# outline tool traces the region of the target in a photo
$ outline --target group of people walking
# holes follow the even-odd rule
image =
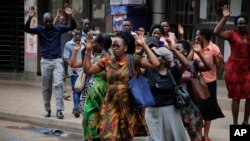
[[[54,83],[56,96],[56,115],[61,120],[64,116],[62,112],[64,110],[63,101],[63,57],[69,66],[69,71],[73,93],[73,113],[75,117],[83,116],[83,131],[84,140],[101,141],[132,141],[134,137],[145,136],[147,141],[188,141],[188,135],[191,141],[211,141],[209,134],[211,121],[224,116],[218,104],[216,89],[217,70],[222,59],[220,49],[212,40],[213,33],[211,29],[201,28],[196,31],[195,39],[191,43],[184,39],[184,29],[180,24],[178,27],[179,40],[169,29],[170,25],[169,21],[165,20],[151,26],[150,33],[150,37],[145,38],[143,30],[133,31],[133,22],[129,19],[124,19],[124,29],[111,38],[108,34],[100,33],[93,37],[88,27],[89,21],[85,19],[84,28],[76,28],[77,25],[70,7],[66,4],[64,10],[70,19],[70,25],[64,25],[60,24],[53,25],[53,16],[49,13],[44,13],[44,25],[31,28],[30,21],[35,13],[29,12],[29,18],[25,25],[25,31],[32,34],[37,34],[40,40],[41,54],[41,63],[44,107],[46,112],[44,116],[51,117],[51,109],[50,102],[52,91],[52,82]],[[248,89],[250,84],[249,62],[250,34],[247,30],[248,19],[244,16],[240,16],[235,19],[235,24],[238,30],[223,31],[226,20],[230,15],[230,10],[226,4],[222,9],[223,13],[223,17],[214,29],[214,33],[219,37],[230,42],[231,54],[225,66],[225,79],[227,86],[229,98],[232,98],[232,104],[233,124],[238,124],[239,104],[241,99],[246,99],[244,120],[242,124],[249,124],[250,104],[249,100],[250,96]],[[181,84],[184,89],[191,93],[189,81],[192,76],[192,71],[194,67],[203,77],[208,87],[210,94],[209,98],[198,103],[194,101],[187,107],[178,110],[173,104],[173,98],[175,86],[172,77],[177,82]],[[128,55],[132,55],[132,59],[136,70],[140,70],[141,74],[147,78],[149,86],[154,98],[156,105],[142,109],[135,109],[128,89],[128,83],[130,79],[128,65]],[[81,93],[74,90],[74,85],[77,78],[82,70],[86,74],[85,87]],[[61,38],[61,33],[72,31],[73,38],[65,44],[64,51],[62,51],[60,46]],[[80,103],[84,103],[79,108]]]

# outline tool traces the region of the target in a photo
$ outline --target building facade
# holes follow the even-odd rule
[[[233,21],[233,17],[239,15],[250,15],[250,0],[68,0],[75,14],[75,18],[79,21],[83,18],[86,17],[90,19],[94,30],[96,27],[103,32],[111,33],[121,29],[121,20],[127,17],[133,20],[134,28],[135,30],[141,26],[145,28],[148,33],[151,24],[158,23],[164,19],[168,19],[171,24],[171,28],[172,32],[177,32],[177,25],[180,24],[184,26],[185,30],[185,39],[192,41],[194,38],[196,29],[200,27],[207,27],[213,29],[221,17],[220,8],[223,4],[227,3],[230,5],[233,12],[231,18],[228,20],[226,28],[234,28]],[[39,42],[36,36],[24,33],[24,24],[27,18],[27,11],[32,7],[36,12],[36,18],[34,18],[34,25],[42,23],[43,12],[50,12],[55,15],[58,8],[62,8],[66,0],[15,0],[2,0],[0,11],[0,15],[2,19],[0,30],[0,74],[8,72],[20,74],[34,77],[40,75],[40,67]],[[218,44],[225,57],[225,62],[230,52],[228,47],[228,43],[214,37],[212,40]]]

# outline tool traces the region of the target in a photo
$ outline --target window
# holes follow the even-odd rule
[[[176,1],[175,7],[176,10],[173,9],[172,12],[175,11],[176,11],[175,16],[173,17],[171,17],[171,21],[176,21],[175,28],[175,33],[179,32],[178,31],[177,28],[177,24],[181,24],[184,28],[185,30],[184,35],[187,40],[192,40],[193,36],[192,33],[193,35],[194,18],[194,14],[195,0],[184,0],[186,1],[181,0],[178,0],[174,1],[171,2],[175,3]],[[174,23],[170,23],[172,24]]]
[[[231,6],[230,8],[233,13],[231,15],[228,21],[229,21],[229,24],[233,24],[233,21],[234,17],[242,14],[246,14],[247,8],[247,4],[248,0],[228,0],[226,3],[225,0],[201,0],[200,11],[200,15],[201,23],[204,24],[215,24],[221,19],[222,15],[221,7],[225,4],[229,4]],[[206,9],[206,11],[202,10],[205,9]]]
[[[92,9],[92,15],[93,19],[104,19],[105,13],[105,5],[103,0],[93,0]]]

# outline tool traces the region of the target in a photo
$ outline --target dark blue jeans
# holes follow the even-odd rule
[[[69,77],[71,78],[71,83],[73,94],[73,102],[74,106],[73,109],[78,110],[78,107],[80,102],[80,98],[81,92],[77,92],[74,90],[74,86],[76,81],[78,77],[78,76],[73,75]]]

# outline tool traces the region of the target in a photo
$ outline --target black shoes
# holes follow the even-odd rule
[[[51,110],[47,110],[44,115],[44,117],[50,117],[51,115]]]
[[[57,110],[57,111],[56,115],[58,119],[63,119],[64,117],[64,116],[61,110]],[[47,118],[51,116],[51,110],[46,110],[48,111],[45,111],[44,117],[48,117]]]
[[[79,118],[80,117],[80,113],[79,110],[75,109],[74,108],[72,112],[76,118]]]
[[[63,119],[64,117],[64,116],[61,110],[57,110],[57,111],[56,115],[58,119]]]

